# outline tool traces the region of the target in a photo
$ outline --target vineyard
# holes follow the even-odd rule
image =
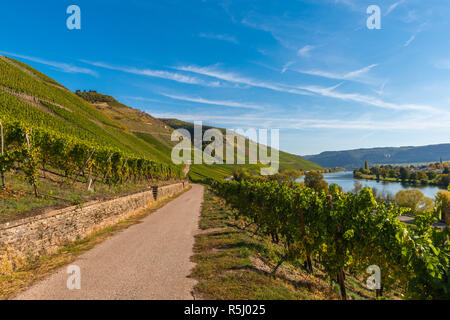
[[[4,174],[13,169],[19,169],[24,172],[27,180],[33,187],[36,196],[38,196],[38,173],[40,169],[50,168],[62,171],[67,182],[76,181],[82,173],[90,187],[97,181],[107,184],[119,184],[129,179],[136,181],[145,179],[149,180],[154,179],[182,178],[182,169],[155,162],[147,158],[134,156],[113,148],[98,144],[91,143],[47,129],[38,127],[28,128],[20,122],[12,120],[0,122],[1,139],[0,171],[2,179],[2,186],[5,187]]]
[[[122,125],[112,120],[97,109],[44,74],[18,61],[2,56],[0,60],[0,105],[1,141],[2,147],[0,158],[1,187],[6,185],[5,176],[9,172],[22,172],[38,196],[39,172],[50,170],[63,177],[69,185],[81,179],[90,187],[97,182],[109,185],[115,185],[131,180],[138,181],[154,179],[162,180],[182,177],[182,168],[164,163],[166,159],[156,148],[131,133]]]
[[[36,126],[43,128],[50,128],[58,132],[92,143],[110,146],[117,149],[140,156],[149,157],[157,161],[167,161],[158,155],[158,150],[130,132],[123,126],[104,114],[95,107],[68,90],[59,85],[55,85],[56,82],[31,67],[12,59],[0,56],[0,117],[19,120],[28,128]]]
[[[342,193],[336,185],[332,185],[327,192],[323,191],[319,192],[300,185],[291,186],[281,185],[276,182],[262,182],[246,180],[239,182],[211,182],[213,189],[235,209],[236,218],[242,219],[258,233],[268,236],[274,244],[283,248],[284,253],[274,271],[285,261],[301,261],[308,272],[314,272],[314,268],[319,266],[325,270],[331,280],[339,284],[342,298],[347,299],[345,280],[347,275],[359,275],[367,278],[371,275],[366,273],[368,266],[379,266],[381,273],[381,285],[377,289],[377,297],[382,297],[383,293],[400,288],[407,298],[418,299],[450,299],[450,259],[449,228],[439,230],[432,227],[438,213],[432,212],[417,217],[414,225],[405,225],[396,218],[408,209],[390,207],[376,202],[370,189],[364,189],[358,194]]]

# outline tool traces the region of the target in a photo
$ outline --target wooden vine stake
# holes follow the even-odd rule
[[[72,185],[75,183],[79,176],[83,171],[88,164],[89,160],[91,159],[94,154],[96,150],[94,149],[90,154],[89,156],[82,167],[77,174],[74,179],[72,183]]]
[[[88,186],[88,190],[91,190],[92,187],[95,183],[98,177],[96,176],[93,180],[91,179]],[[111,158],[113,154],[112,151],[108,156],[106,162],[105,160],[105,165],[107,165],[107,164]],[[103,178],[103,180],[104,180],[107,174],[106,172]]]
[[[30,155],[31,150],[30,143],[30,138],[28,132],[25,133],[25,134],[27,145],[27,149]],[[33,185],[35,196],[38,197],[37,187],[36,182],[36,181],[33,177]],[[30,167],[32,164],[32,160],[29,154],[29,159]]]
[[[4,144],[3,127],[1,120],[0,122],[0,130],[1,148],[1,155],[4,156]],[[5,179],[3,169],[1,172],[1,178],[2,188],[5,188]]]

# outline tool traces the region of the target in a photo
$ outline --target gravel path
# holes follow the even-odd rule
[[[67,266],[60,269],[46,279],[36,284],[26,291],[18,295],[15,299],[64,300],[93,299],[107,300],[114,299],[135,299],[139,300],[156,299],[174,300],[179,299],[193,299],[191,291],[195,284],[194,280],[187,278],[194,265],[189,259],[193,254],[194,236],[198,230],[198,224],[203,196],[203,187],[199,185],[192,185],[192,189],[182,195],[142,220],[140,224],[132,226],[109,239],[79,257],[71,266],[79,266],[81,276],[81,288],[71,290],[67,289],[67,279],[72,276],[67,273]]]

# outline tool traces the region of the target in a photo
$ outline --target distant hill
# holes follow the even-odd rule
[[[280,151],[279,156],[279,169],[284,170],[293,169],[302,171],[313,170],[322,170],[322,167],[297,155],[290,154],[286,152]],[[194,164],[191,168],[191,178],[198,179],[202,177],[215,177],[217,174],[221,176],[228,176],[232,174],[232,172],[236,165],[204,165],[200,166]],[[169,126],[176,129],[185,129],[189,131],[192,138],[194,135],[194,124],[176,119],[158,119],[160,120]],[[259,171],[259,165],[241,165],[245,167],[250,171],[256,172]],[[203,132],[214,127],[202,125]],[[247,138],[245,154],[248,158],[248,140]],[[215,128],[220,130],[225,136],[226,129],[220,128]],[[204,145],[209,144],[207,141]]]
[[[441,158],[445,161],[450,159],[450,144],[440,144],[438,145],[431,145],[415,147],[411,146],[405,147],[390,147],[366,149],[361,149],[342,151],[329,151],[316,155],[312,155],[304,156],[305,159],[312,161],[326,168],[339,167],[343,167],[349,169],[364,167],[364,163],[367,159],[370,165],[381,164],[403,164],[429,162],[439,162]]]

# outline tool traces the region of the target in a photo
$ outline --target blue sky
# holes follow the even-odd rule
[[[448,0],[300,0],[296,1],[238,0],[93,1],[17,1],[3,3],[0,12],[0,53],[14,57],[37,68],[71,89],[92,89],[112,95],[125,104],[144,110],[157,117],[171,117],[229,128],[280,128],[280,148],[299,155],[318,153],[324,151],[371,147],[450,143],[450,4]],[[68,30],[66,26],[66,8],[73,3],[81,8],[81,30]],[[366,27],[367,7],[374,4],[381,8],[381,30],[370,30]]]

